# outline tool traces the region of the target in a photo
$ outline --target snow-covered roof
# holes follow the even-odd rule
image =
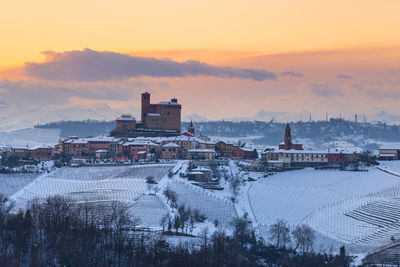
[[[99,149],[101,150],[97,150],[94,152],[99,153],[107,153],[108,151],[104,149]]]
[[[34,146],[29,148],[29,150],[44,149],[52,149],[52,148],[51,146],[43,145],[37,145],[39,146]]]
[[[148,152],[144,151],[141,151],[137,152],[137,154],[146,154]]]
[[[155,143],[150,141],[132,141],[130,142],[126,142],[122,145],[125,146],[159,146]]]
[[[162,101],[157,104],[159,105],[175,105],[180,106],[180,104],[174,102]]]
[[[396,157],[397,155],[396,154],[386,153],[381,153],[377,156],[382,157]]]
[[[246,147],[241,147],[238,149],[244,150],[242,151],[253,152],[254,150],[254,149]]]
[[[136,119],[135,118],[131,116],[132,117],[120,117],[116,120],[123,121],[136,121]]]
[[[210,172],[210,169],[204,167],[200,167],[200,166],[196,168],[191,171],[201,171],[199,172],[204,171]]]
[[[164,147],[168,147],[166,148],[170,147],[175,148],[179,148],[180,146],[179,145],[172,142],[166,144],[162,146]]]
[[[14,149],[29,149],[29,147],[25,145],[26,146],[20,145],[12,145],[11,148]]]
[[[101,136],[91,137],[86,139],[90,142],[99,141],[106,142],[117,141],[118,139],[113,138],[115,137],[109,136],[99,135]]]
[[[190,153],[216,153],[215,150],[207,149],[191,149],[187,151]]]
[[[291,149],[293,150],[276,150],[269,152],[265,152],[268,153],[278,153],[295,154],[328,154],[328,150],[297,150]]]

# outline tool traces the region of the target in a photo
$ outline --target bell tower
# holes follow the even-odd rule
[[[286,148],[287,146],[287,149],[290,149],[292,145],[291,134],[291,129],[289,124],[288,122],[285,129],[284,144]]]

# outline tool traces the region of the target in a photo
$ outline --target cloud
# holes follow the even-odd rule
[[[159,59],[144,57],[136,57],[125,54],[110,52],[101,52],[88,49],[80,51],[68,51],[61,53],[50,51],[43,52],[48,58],[47,62],[41,63],[29,62],[25,63],[24,72],[29,76],[49,80],[78,81],[92,81],[117,80],[140,76],[161,77],[173,77],[208,76],[233,79],[232,78],[255,80],[256,81],[273,80],[277,79],[275,74],[265,69],[240,68],[232,67],[219,67],[192,60],[182,62],[178,62],[166,59]]]
[[[288,70],[290,71],[285,71],[281,73],[280,72],[280,76],[285,76],[300,77],[304,77],[304,75],[303,74],[298,72],[292,71]]]
[[[329,84],[325,83],[321,84],[315,83],[313,83],[308,86],[309,91],[315,95],[321,97],[325,97],[327,98],[335,96],[342,96],[342,94],[341,90],[335,89],[327,85]]]
[[[43,106],[69,104],[71,98],[76,97],[85,99],[111,101],[128,101],[140,93],[145,88],[153,87],[153,86],[141,81],[128,81],[120,83],[110,83],[83,82],[75,83],[71,82],[37,81],[24,80],[16,81],[10,81],[5,79],[0,81],[0,98],[6,103],[34,106]]]
[[[335,76],[337,79],[351,79],[351,76],[344,74],[339,74]]]

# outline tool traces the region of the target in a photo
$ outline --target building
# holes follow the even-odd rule
[[[233,151],[232,156],[233,158],[244,159],[256,159],[258,156],[258,154],[256,158],[256,156],[253,149],[247,148],[243,148],[239,147],[234,150]]]
[[[11,153],[15,156],[20,159],[28,159],[29,157],[29,147],[27,146],[12,146],[11,149]]]
[[[288,122],[285,129],[284,142],[280,144],[279,145],[279,149],[282,150],[290,150],[292,149],[297,150],[301,150],[303,149],[302,144],[298,144],[292,143],[291,133],[291,129],[289,124]]]
[[[116,127],[114,130],[116,135],[127,133],[134,133],[136,130],[136,119],[130,115],[126,114],[127,115],[122,115],[121,117],[117,118],[116,123]]]
[[[164,101],[157,104],[150,104],[150,93],[146,92],[141,95],[141,122],[136,122],[135,118],[129,115],[124,115],[116,120],[116,127],[110,132],[111,136],[124,138],[141,137],[158,137],[162,136],[167,137],[180,135],[181,130],[181,111],[182,107],[176,98],[174,98],[169,101]]]
[[[215,150],[207,149],[191,149],[186,152],[186,157],[187,159],[198,160],[214,160],[215,158],[215,154],[216,154]]]
[[[218,152],[219,156],[231,158],[233,155],[233,151],[237,148],[234,144],[229,142],[228,142],[221,141],[217,142],[215,146],[215,150]]]
[[[392,148],[382,148],[380,149],[379,150],[379,155],[378,155],[380,160],[399,160],[400,153],[400,149]]]
[[[188,127],[187,132],[193,136],[195,136],[195,128],[192,121],[191,121],[189,126]]]
[[[146,92],[142,94],[141,103],[141,121],[145,129],[149,129],[172,130],[178,133],[182,132],[181,131],[181,106],[176,98],[173,98],[169,101],[160,102],[157,104],[151,104],[150,97],[150,93]]]
[[[54,150],[52,147],[44,145],[40,146],[38,146],[29,148],[29,157],[33,159],[43,161],[47,160],[51,160],[53,158],[53,154]]]
[[[152,153],[156,153],[158,150],[158,145],[151,141],[141,140],[131,140],[133,141],[128,141],[123,143],[122,146],[122,152],[123,158],[130,159],[143,159],[147,154]]]
[[[267,163],[271,161],[274,162],[281,162],[285,165],[292,166],[316,166],[322,163],[328,163],[328,151],[301,150],[295,150],[293,149],[289,150],[285,150],[281,149],[276,151],[269,151],[262,153],[262,160]]]
[[[162,146],[161,158],[164,159],[179,159],[180,155],[181,147],[177,144],[171,142]]]

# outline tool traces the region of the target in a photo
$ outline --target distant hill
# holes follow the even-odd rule
[[[35,125],[35,128],[56,129],[60,129],[60,138],[66,138],[69,136],[76,136],[80,137],[95,136],[103,134],[108,134],[115,126],[115,121],[107,121],[87,120],[82,121],[61,121],[48,123],[40,125]]]
[[[295,122],[291,122],[292,134],[295,140],[310,139],[318,147],[322,147],[322,144],[334,141],[345,141],[351,144],[369,149],[376,149],[375,142],[400,142],[400,126],[396,125],[389,125],[382,123],[373,124],[369,123],[356,123],[341,119],[330,119],[329,121]],[[194,122],[197,134],[201,133],[208,136],[231,137],[236,137],[259,136],[254,139],[252,143],[266,145],[276,145],[282,141],[284,131],[285,123],[276,122],[246,121],[241,122],[223,121],[210,121],[208,122]],[[63,138],[74,135],[79,137],[92,136],[103,134],[108,134],[115,126],[115,121],[106,121],[87,120],[83,121],[62,121],[49,123],[35,126],[37,128],[60,129],[60,136]],[[182,122],[182,130],[187,129],[189,122]]]

